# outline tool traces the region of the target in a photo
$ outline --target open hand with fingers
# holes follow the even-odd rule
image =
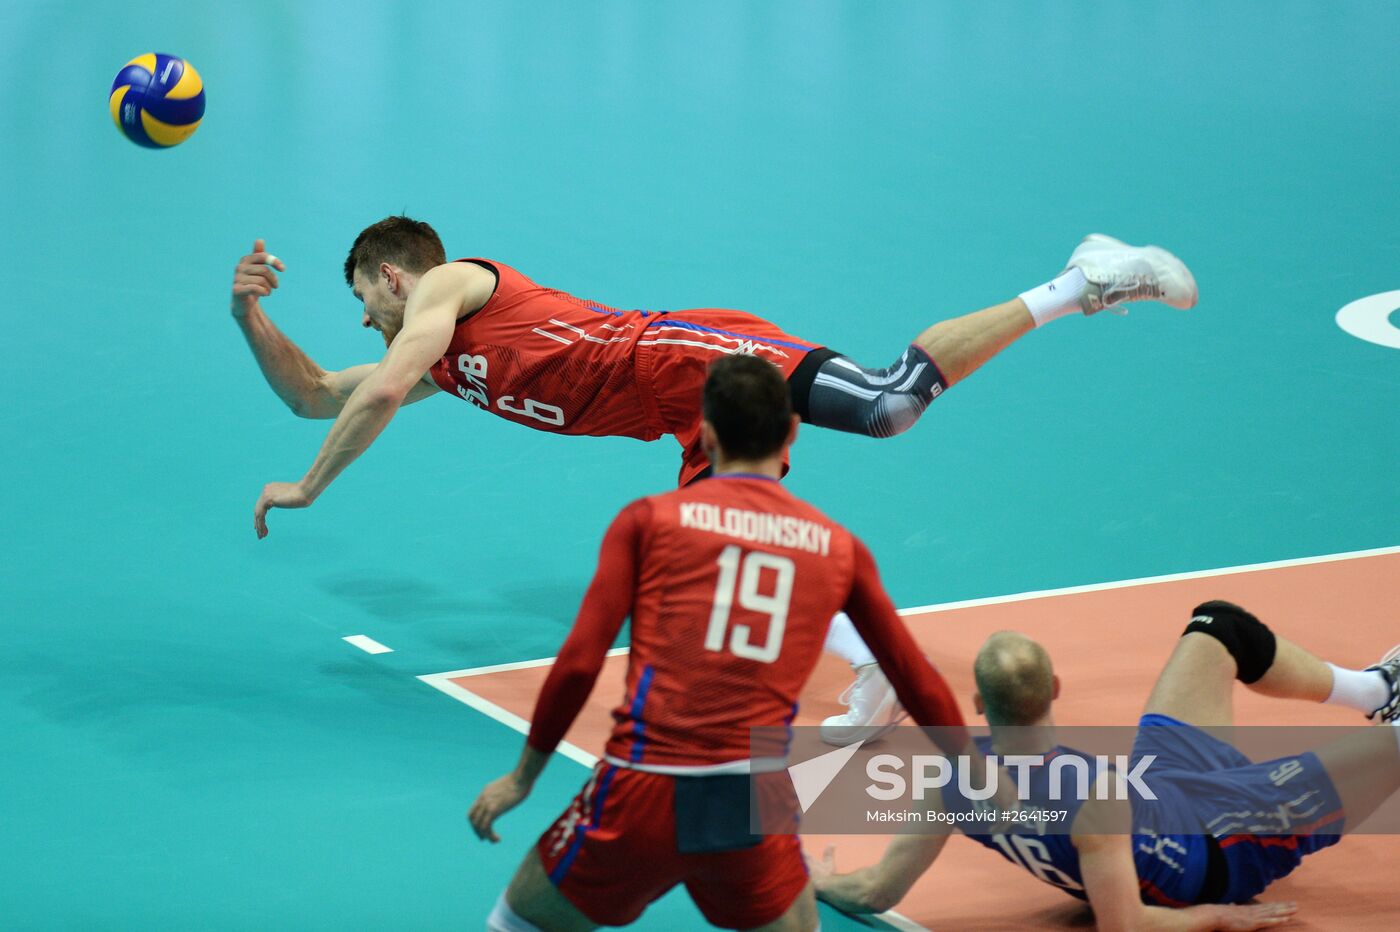
[[[282,260],[267,252],[264,240],[256,239],[251,253],[242,257],[236,267],[233,281],[231,310],[235,317],[241,317],[257,306],[260,297],[269,296],[278,286],[278,279],[275,271],[285,271],[286,267]]]

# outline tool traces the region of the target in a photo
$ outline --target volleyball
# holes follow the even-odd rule
[[[118,128],[130,141],[147,148],[170,148],[186,140],[199,127],[205,108],[205,97],[202,80],[193,66],[182,58],[158,53],[147,53],[131,60],[118,73],[112,85],[109,101],[111,115]]]

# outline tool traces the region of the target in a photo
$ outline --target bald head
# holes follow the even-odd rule
[[[1041,645],[1016,631],[1001,631],[990,636],[977,655],[974,667],[976,685],[983,702],[989,722],[996,725],[1032,725],[1048,712],[1054,696],[1054,673],[1049,655]]]

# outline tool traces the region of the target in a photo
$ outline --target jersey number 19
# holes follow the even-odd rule
[[[759,551],[745,552],[738,545],[728,545],[717,558],[720,570],[705,642],[705,649],[718,652],[724,651],[727,631],[729,650],[738,657],[771,663],[779,656],[794,583],[795,565],[792,559]],[[736,623],[730,628],[730,615],[736,596],[740,608],[769,616],[767,636],[762,645],[751,643],[751,625]],[[771,593],[760,592],[763,570],[773,570],[774,582]]]

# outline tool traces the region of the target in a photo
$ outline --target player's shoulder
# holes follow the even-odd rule
[[[634,516],[643,515],[649,515],[654,512],[659,499],[663,498],[665,493],[659,495],[655,494],[638,497],[630,501],[619,510],[618,515],[630,515]]]
[[[795,515],[827,526],[837,532],[848,535],[850,531],[839,521],[828,514],[820,507],[809,500],[798,495],[781,482],[772,482],[764,489],[774,501]]]
[[[683,504],[709,500],[707,496],[696,494],[696,486],[701,483],[693,483],[687,486],[661,491],[635,499],[627,506],[650,517],[678,512]]]
[[[615,530],[624,528],[631,532],[640,533],[645,537],[655,523],[655,517],[660,512],[665,512],[664,504],[657,502],[663,496],[651,495],[634,499],[622,507],[615,515],[612,523]]]
[[[472,270],[470,274],[487,276],[500,287],[514,290],[537,287],[531,279],[515,267],[498,259],[481,256],[468,256],[451,260],[436,268],[454,267]]]
[[[459,299],[467,310],[476,310],[486,303],[497,287],[499,273],[474,261],[458,261],[445,262],[430,269],[420,277],[417,288],[430,298]]]
[[[482,266],[467,262],[454,261],[441,264],[429,269],[420,276],[417,287],[433,293],[452,291],[460,291],[464,293],[475,290],[484,285],[494,287],[495,278],[491,272]]]

